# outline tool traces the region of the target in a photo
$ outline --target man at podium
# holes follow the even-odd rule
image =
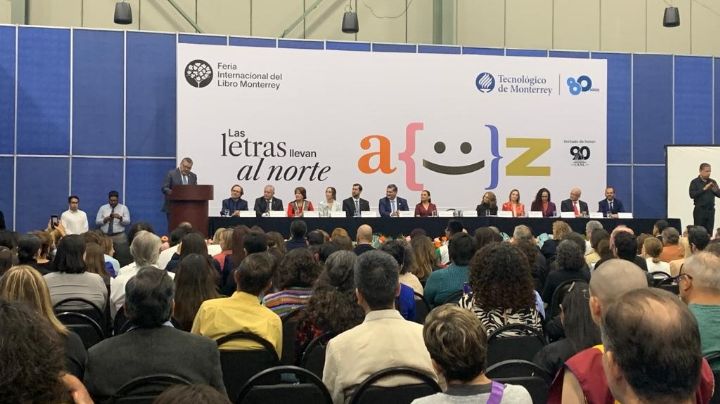
[[[162,192],[166,197],[162,210],[169,215],[169,202],[166,196],[172,194],[173,185],[197,185],[197,175],[191,171],[193,164],[192,158],[184,157],[181,161],[179,167],[168,172],[165,178],[162,188]]]

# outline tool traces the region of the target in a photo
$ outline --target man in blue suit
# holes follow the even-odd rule
[[[408,211],[409,208],[406,200],[397,196],[397,186],[394,184],[388,184],[386,191],[386,197],[379,199],[379,212],[382,217],[395,217],[399,216],[398,211]]]
[[[599,202],[598,212],[603,213],[603,216],[616,218],[619,211],[620,212],[624,212],[623,205],[621,201],[615,198],[615,192],[613,187],[608,186],[605,191],[605,199],[600,201]]]
[[[223,200],[222,205],[221,212],[221,216],[239,216],[241,211],[248,211],[248,205],[247,201],[241,198],[244,193],[243,188],[238,184],[234,184],[231,189],[231,197]]]

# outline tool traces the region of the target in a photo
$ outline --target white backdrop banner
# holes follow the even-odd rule
[[[199,183],[215,185],[216,200],[211,205],[211,214],[219,214],[221,200],[228,197],[231,185],[241,183],[251,209],[266,183],[276,186],[276,196],[286,204],[292,200],[294,187],[305,186],[309,200],[317,206],[324,197],[325,187],[336,187],[338,200],[349,197],[353,182],[364,185],[363,195],[375,210],[388,184],[395,183],[412,208],[419,200],[419,192],[426,188],[439,208],[474,209],[487,189],[496,193],[499,204],[507,200],[511,189],[518,188],[527,211],[539,188],[548,187],[556,204],[568,197],[570,188],[580,186],[591,210],[596,210],[606,183],[606,62],[601,60],[332,51],[177,44],[177,157],[192,156]]]
[[[718,170],[720,166],[720,146],[707,145],[687,146],[681,146],[667,145],[666,150],[667,188],[667,217],[680,218],[683,228],[694,223],[693,214],[694,202],[689,195],[689,183],[699,175],[699,167],[701,163],[710,163],[713,170]],[[716,209],[715,216],[715,225],[720,224],[720,209]],[[717,179],[717,175],[710,178]]]

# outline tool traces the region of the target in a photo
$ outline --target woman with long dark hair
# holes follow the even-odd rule
[[[551,196],[550,191],[546,188],[541,188],[537,193],[535,198],[531,205],[531,211],[541,211],[543,217],[552,217],[556,215],[556,206],[551,200]]]
[[[62,238],[59,242],[53,264],[54,271],[43,276],[49,288],[51,300],[54,305],[65,299],[72,298],[82,298],[88,300],[102,310],[105,306],[108,298],[108,290],[102,277],[98,274],[87,272],[84,260],[85,246],[85,239],[80,235],[69,235]],[[79,304],[72,304],[73,307]]]
[[[193,321],[200,306],[204,301],[220,297],[217,289],[215,269],[211,266],[206,257],[200,254],[192,253],[186,256],[181,260],[174,280],[175,284],[175,303],[173,311],[173,317],[177,324],[178,328],[188,332],[191,330]]]

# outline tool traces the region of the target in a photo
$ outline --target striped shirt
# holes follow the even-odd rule
[[[288,314],[293,310],[299,307],[306,306],[312,294],[312,288],[292,287],[287,289],[266,295],[263,299],[263,305],[270,309],[282,318]]]

